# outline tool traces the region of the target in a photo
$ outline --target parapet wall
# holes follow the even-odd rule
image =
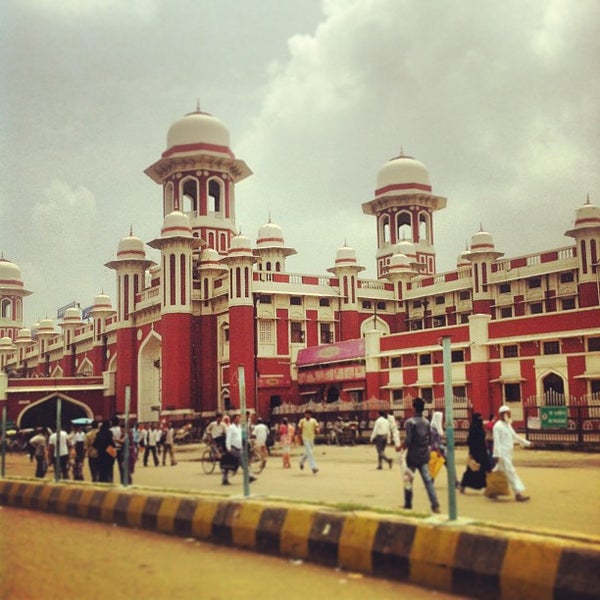
[[[135,489],[83,483],[56,483],[31,480],[0,479],[0,505],[32,509],[197,539],[273,555],[301,559],[319,564],[439,589],[466,596],[490,599],[585,599],[600,598],[600,545],[599,541],[499,529],[495,527],[434,521],[370,512],[348,512],[310,505],[251,499],[224,499],[217,497]]]

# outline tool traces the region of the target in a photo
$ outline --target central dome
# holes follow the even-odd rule
[[[409,156],[401,155],[390,160],[382,167],[377,176],[377,191],[381,190],[390,186],[397,186],[408,189],[414,188],[420,190],[431,191],[431,187],[429,177],[429,173],[425,165],[419,161]]]
[[[188,114],[171,125],[167,134],[167,152],[175,147],[203,144],[210,144],[229,148],[230,142],[229,132],[221,121],[209,114],[198,111]]]

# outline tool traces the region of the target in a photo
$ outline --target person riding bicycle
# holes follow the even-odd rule
[[[221,454],[223,454],[226,450],[226,436],[227,426],[223,419],[223,413],[217,413],[215,420],[208,424],[205,432],[205,436],[208,441],[212,440]]]

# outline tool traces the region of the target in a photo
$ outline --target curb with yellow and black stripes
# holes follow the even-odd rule
[[[187,537],[279,556],[301,559],[319,564],[439,589],[466,596],[490,599],[585,599],[600,598],[600,545],[597,541],[507,530],[466,524],[459,525],[370,512],[348,512],[320,507],[252,499],[227,499],[88,484],[52,482],[0,479],[0,505],[33,509]]]

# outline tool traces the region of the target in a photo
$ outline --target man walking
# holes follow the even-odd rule
[[[157,432],[156,425],[152,423],[147,433],[145,444],[145,448],[143,460],[143,463],[145,467],[148,465],[149,454],[152,454],[153,459],[155,467],[159,466],[159,460],[157,454]]]
[[[371,443],[375,443],[377,454],[378,464],[377,469],[381,470],[383,461],[387,462],[390,469],[393,467],[393,460],[385,455],[385,450],[390,433],[390,424],[385,411],[381,410],[378,417],[375,422],[373,428],[370,438]]]
[[[174,428],[171,423],[167,423],[164,435],[162,462],[162,466],[166,466],[166,459],[168,454],[170,458],[170,462],[171,466],[177,465],[174,452]]]
[[[405,509],[412,509],[414,473],[418,470],[423,481],[431,505],[432,513],[440,513],[440,507],[429,470],[431,432],[428,420],[423,417],[425,402],[418,397],[413,400],[413,407],[416,414],[405,422],[405,431],[406,435],[404,443],[398,449],[406,449],[406,465],[403,476],[404,484]]]
[[[532,446],[531,442],[517,435],[511,423],[511,414],[509,406],[503,405],[498,410],[499,417],[493,428],[493,456],[496,468],[506,474],[509,484],[515,494],[515,500],[519,502],[524,502],[530,500],[529,496],[524,495],[525,487],[517,474],[512,461],[514,446],[515,442],[527,448]]]
[[[298,425],[298,429],[301,436],[304,449],[304,453],[300,460],[299,468],[303,471],[305,462],[308,460],[310,466],[313,474],[318,473],[318,468],[315,460],[313,451],[316,434],[319,432],[318,422],[311,416],[311,411],[306,409],[304,417],[300,421]]]
[[[229,471],[236,471],[239,467],[242,461],[242,430],[240,426],[240,420],[241,418],[239,414],[235,414],[230,425],[227,427],[225,444],[226,448],[226,453],[221,462],[222,474],[222,485],[230,485],[229,478]],[[249,475],[249,482],[256,481],[256,477]]]

